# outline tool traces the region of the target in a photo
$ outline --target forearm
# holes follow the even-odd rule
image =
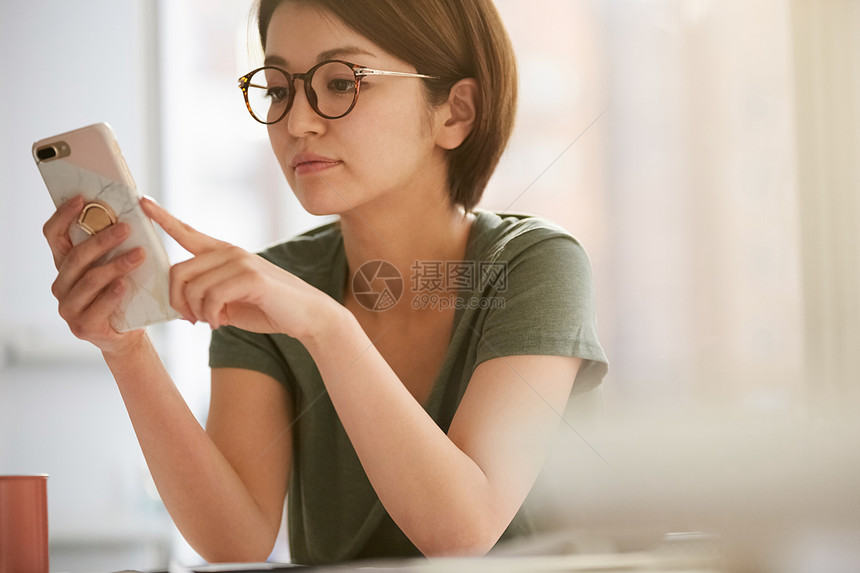
[[[183,536],[208,561],[262,561],[268,556],[277,533],[278,524],[268,519],[231,466],[198,422],[170,378],[149,339],[144,336],[139,342],[120,356],[105,354],[105,360],[115,378],[148,466],[164,503]]]
[[[330,397],[370,480],[387,511],[415,545],[426,555],[480,553],[490,549],[507,525],[495,511],[491,487],[480,467],[452,442],[407,390],[350,313],[345,311],[334,319],[335,327],[325,330],[306,344],[320,371]]]

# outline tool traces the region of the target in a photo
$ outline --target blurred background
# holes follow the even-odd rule
[[[860,430],[860,203],[860,1],[837,0],[496,0],[519,57],[521,103],[514,138],[481,203],[483,209],[541,214],[564,226],[583,242],[594,266],[601,338],[613,368],[603,387],[601,421],[588,424],[571,409],[551,463],[559,470],[539,484],[546,518],[578,533],[584,550],[624,551],[626,539],[647,539],[677,530],[713,530],[750,570],[837,570],[859,563]],[[0,175],[0,474],[48,473],[52,571],[85,571],[152,568],[198,560],[173,529],[153,486],[116,388],[96,349],[75,339],[57,315],[50,287],[55,271],[40,229],[54,209],[29,152],[32,142],[50,135],[104,120],[112,124],[139,187],[194,227],[253,251],[326,221],[304,213],[286,185],[269,147],[265,128],[248,117],[235,79],[259,63],[248,0],[106,0],[25,2],[0,0]],[[176,323],[150,329],[166,363],[196,415],[204,422],[208,404],[207,327]],[[174,262],[188,256],[170,244]]]

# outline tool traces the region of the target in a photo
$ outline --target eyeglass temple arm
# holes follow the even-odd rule
[[[244,89],[250,87],[265,89],[267,89],[268,86],[251,83],[247,77],[248,76],[242,76],[238,81],[238,88]]]
[[[434,79],[438,79],[440,77],[421,74],[404,72],[388,71],[366,68],[360,68],[355,70],[355,74],[359,76],[374,75],[381,75],[405,77]]]

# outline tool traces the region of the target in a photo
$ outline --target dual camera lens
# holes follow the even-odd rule
[[[68,156],[70,153],[70,147],[66,142],[60,141],[43,146],[36,149],[35,154],[37,161],[49,161]]]

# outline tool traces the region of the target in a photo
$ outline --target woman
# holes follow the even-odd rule
[[[208,561],[262,561],[270,554],[287,492],[291,556],[300,563],[325,563],[381,556],[483,555],[502,538],[529,532],[524,503],[570,394],[598,384],[607,368],[596,334],[590,270],[584,251],[570,235],[541,219],[496,214],[474,209],[510,135],[516,94],[515,67],[508,39],[491,0],[262,0],[257,13],[267,66],[239,79],[249,110],[256,120],[267,124],[273,150],[295,195],[309,213],[339,215],[338,220],[255,255],[195,231],[147,199],[141,202],[146,213],[194,256],[171,270],[171,303],[189,322],[204,321],[213,329],[211,405],[206,429],[201,428],[177,391],[143,330],[119,334],[107,324],[126,286],[123,277],[141,261],[136,249],[102,266],[94,262],[128,234],[122,223],[72,248],[67,232],[83,206],[79,200],[63,204],[44,227],[59,271],[53,290],[73,333],[99,347],[116,380],[163,501],[188,542]]]

